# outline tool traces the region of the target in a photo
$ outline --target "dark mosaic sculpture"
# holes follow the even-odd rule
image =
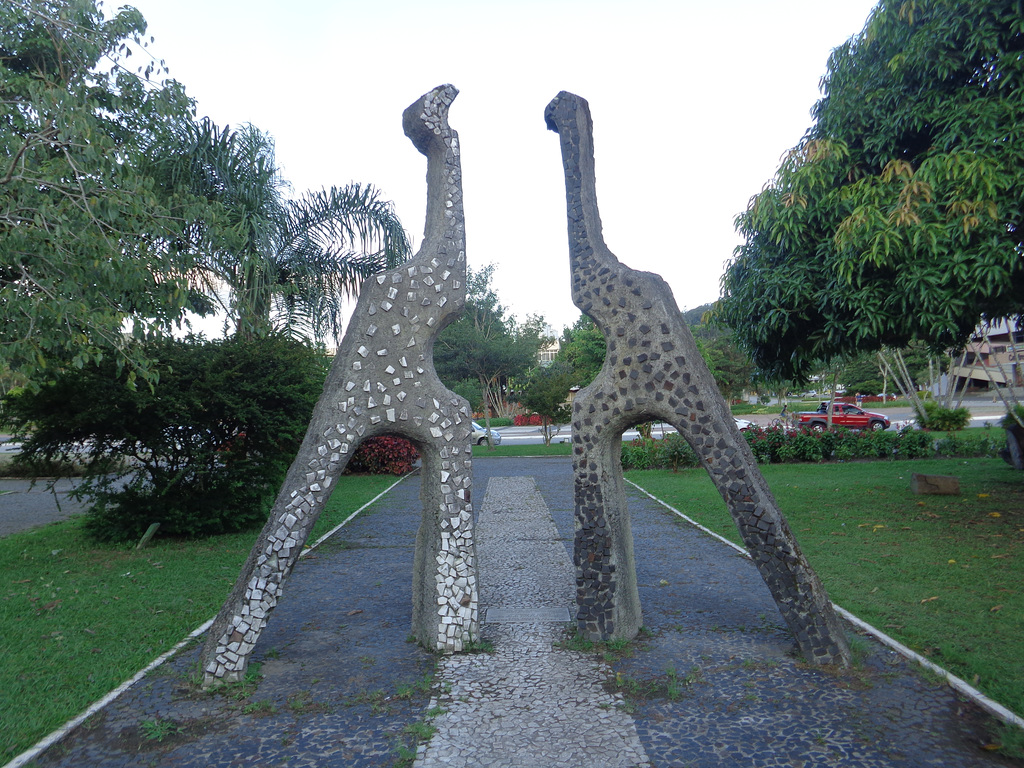
[[[211,628],[201,656],[205,687],[243,679],[248,657],[281,594],[282,587],[336,481],[359,443],[372,436],[394,434],[410,438],[421,451],[423,515],[417,537],[414,567],[412,632],[420,643],[436,651],[456,652],[478,636],[478,608],[471,499],[471,415],[466,401],[445,388],[434,371],[432,352],[435,336],[461,313],[465,302],[466,259],[458,134],[448,126],[448,108],[459,91],[446,84],[421,97],[403,112],[404,133],[427,158],[428,203],[424,241],[415,257],[400,267],[373,276],[364,282],[354,314],[330,371],[308,431],[265,526],[233,590]]]
[[[608,345],[605,364],[595,381],[575,396],[572,419],[576,522],[574,557],[577,575],[578,631],[591,640],[632,638],[642,624],[634,561],[633,544],[625,498],[620,457],[622,433],[632,425],[657,419],[672,424],[695,450],[729,508],[745,544],[806,658],[814,663],[847,665],[850,657],[844,631],[817,576],[806,561],[696,347],[667,283],[657,275],[633,270],[620,263],[604,243],[596,196],[591,116],[586,100],[563,91],[546,107],[546,126],[560,135],[566,187],[573,302],[598,325]]]

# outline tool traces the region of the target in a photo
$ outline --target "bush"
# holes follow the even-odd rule
[[[415,463],[419,458],[418,450],[409,440],[396,436],[385,435],[368,439],[361,443],[346,466],[344,474],[384,474],[403,475],[413,470]]]
[[[535,414],[526,414],[516,415],[513,419],[513,426],[542,426],[543,420],[539,414],[533,413]]]
[[[675,472],[681,467],[695,467],[700,465],[699,459],[696,453],[682,435],[675,433],[669,433],[661,440],[661,457],[664,463]]]
[[[934,431],[954,431],[964,429],[971,419],[970,411],[966,408],[945,408],[940,406],[935,402],[930,400],[923,402],[924,414],[920,414],[922,427]]]
[[[492,428],[509,427],[514,425],[512,418],[498,417],[494,417],[490,419],[490,425]],[[484,423],[484,419],[482,416],[477,419],[482,425]]]
[[[937,439],[934,434],[910,428],[883,431],[838,429],[822,432],[805,431],[791,428],[755,426],[742,432],[758,464],[806,462],[930,458],[939,456],[958,457],[997,457],[1004,444],[1003,433],[990,429],[967,430]],[[674,469],[701,465],[696,454],[681,435],[672,432],[660,440],[644,440],[639,438],[622,446],[622,469]]]
[[[1009,412],[1003,416],[999,423],[1000,426],[1005,429],[1011,429],[1019,424],[1018,420],[1024,423],[1024,405],[1016,404],[1013,409],[1013,413]]]
[[[24,438],[23,453],[27,461],[81,461],[87,475],[74,494],[90,503],[85,522],[88,533],[103,541],[137,541],[152,523],[161,523],[160,535],[196,537],[244,530],[262,524],[305,432],[326,373],[323,358],[306,345],[279,335],[263,339],[207,341],[195,337],[149,343],[144,355],[159,362],[160,380],[151,388],[130,389],[126,372],[118,370],[111,354],[97,365],[66,371],[37,391],[6,399],[13,421]]]

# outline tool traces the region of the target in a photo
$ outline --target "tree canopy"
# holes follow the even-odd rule
[[[1024,228],[1021,221],[1024,196],[1024,18],[1019,0],[884,0],[873,11],[863,31],[833,52],[822,82],[823,96],[813,111],[816,122],[785,159],[775,177],[736,220],[745,241],[724,273],[717,320],[733,328],[759,369],[774,377],[802,379],[816,363],[841,355],[922,340],[936,348],[960,346],[981,318],[1019,316],[1024,308]]]
[[[441,332],[435,342],[434,353],[435,367],[441,380],[451,389],[466,379],[477,379],[483,392],[485,419],[489,425],[490,409],[497,406],[507,393],[509,379],[524,374],[536,364],[538,351],[542,342],[543,322],[542,318],[532,317],[520,324],[501,303],[491,284],[494,268],[491,264],[478,270],[470,270],[468,275],[466,308],[464,314]]]
[[[576,372],[567,363],[556,360],[549,365],[536,367],[529,374],[519,395],[519,400],[528,412],[538,414],[542,420],[542,432],[545,445],[550,445],[555,425],[567,423],[571,417],[571,408],[568,404],[569,393],[577,378]]]
[[[222,129],[207,118],[197,122],[183,122],[174,136],[153,150],[152,167],[157,178],[170,189],[183,186],[223,212],[219,219],[188,222],[189,240],[197,259],[196,274],[213,298],[225,287],[230,295],[224,309],[239,333],[250,336],[269,332],[276,323],[321,340],[329,335],[340,340],[342,300],[355,295],[362,280],[377,272],[396,266],[408,257],[411,246],[392,205],[373,186],[356,184],[308,192],[293,200],[288,197],[290,186],[280,175],[273,138],[253,125]]]
[[[560,363],[565,364],[571,371],[571,386],[584,387],[596,378],[604,363],[607,345],[604,336],[590,317],[581,314],[572,327],[568,327],[563,330],[560,347],[555,359]]]
[[[159,67],[150,59],[136,72],[124,66],[133,46],[140,52],[147,24],[138,11],[126,7],[107,20],[91,0],[15,0],[0,5],[0,310],[2,356],[12,371],[30,376],[68,364],[80,367],[116,349],[118,364],[128,363],[131,375],[148,372],[141,345],[125,344],[125,331],[143,339],[178,322],[191,297],[187,282],[190,259],[176,247],[182,219],[202,219],[208,212],[203,201],[169,190],[159,191],[140,164],[149,144],[180,121],[192,119],[192,105],[177,82],[156,86],[149,79]]]

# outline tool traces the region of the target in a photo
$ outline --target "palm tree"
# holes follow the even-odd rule
[[[373,186],[356,184],[308,192],[297,199],[286,198],[290,186],[280,177],[272,138],[252,125],[222,129],[207,118],[187,124],[173,136],[153,143],[152,160],[156,175],[168,190],[183,188],[214,203],[220,215],[213,221],[188,222],[182,231],[182,246],[202,253],[202,265],[194,277],[205,294],[218,297],[222,286],[228,290],[228,300],[220,302],[240,335],[260,335],[282,324],[293,332],[322,339],[329,335],[340,339],[342,302],[356,294],[363,278],[403,262],[411,252],[408,238],[390,203]]]

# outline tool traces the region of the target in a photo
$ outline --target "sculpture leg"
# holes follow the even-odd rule
[[[458,445],[433,445],[422,453],[422,478],[421,495],[424,513],[417,535],[413,576],[413,633],[422,644],[433,649],[451,652],[461,651],[470,641],[478,639],[478,599],[471,499],[471,450],[468,440]]]
[[[642,625],[642,616],[636,577],[632,536],[621,468],[621,434],[602,440],[592,424],[588,426],[582,415],[592,408],[600,409],[599,393],[584,391],[584,395],[577,395],[573,405],[573,461],[575,492],[575,531],[574,560],[577,576],[577,632],[586,639],[597,641],[634,638]]]

